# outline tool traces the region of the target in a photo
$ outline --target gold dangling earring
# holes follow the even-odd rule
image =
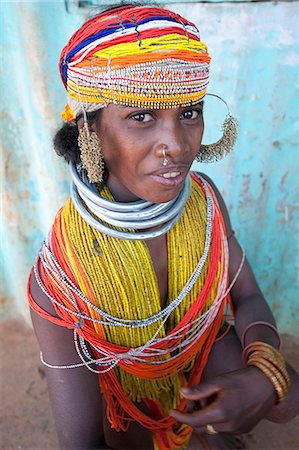
[[[220,160],[224,156],[232,151],[236,141],[238,133],[238,123],[237,119],[232,116],[229,109],[227,102],[219,96],[215,94],[206,94],[218,98],[225,104],[228,110],[228,113],[225,119],[222,127],[223,135],[218,141],[212,144],[206,145],[202,144],[196,156],[196,160],[199,162],[214,162]]]
[[[79,129],[78,144],[80,151],[81,159],[84,169],[86,169],[88,178],[91,183],[102,183],[103,181],[104,166],[103,155],[102,155],[100,142],[95,132],[91,132],[89,129],[88,122],[85,120],[83,126]]]

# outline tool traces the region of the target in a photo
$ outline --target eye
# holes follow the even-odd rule
[[[141,112],[143,113],[137,113],[132,115],[131,118],[136,121],[138,122],[142,122],[144,123],[148,122],[152,120],[152,118],[151,114],[146,112]]]
[[[185,119],[190,120],[194,120],[198,118],[202,113],[202,110],[196,109],[191,109],[193,110],[188,110],[183,112],[181,115],[182,118]]]

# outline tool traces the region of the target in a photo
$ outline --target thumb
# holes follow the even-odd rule
[[[220,392],[220,388],[218,385],[214,384],[205,383],[201,383],[201,384],[190,387],[185,387],[181,389],[181,392],[184,397],[188,400],[199,401],[199,400],[207,398]]]

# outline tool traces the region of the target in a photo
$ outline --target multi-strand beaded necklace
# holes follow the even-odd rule
[[[112,238],[87,224],[79,214],[70,199],[58,214],[47,242],[42,247],[35,269],[35,275],[40,286],[52,301],[60,318],[55,318],[43,312],[29,295],[32,308],[52,321],[74,329],[75,345],[82,360],[90,369],[100,373],[99,380],[107,405],[107,415],[113,428],[127,430],[130,420],[136,420],[154,433],[156,447],[160,449],[176,448],[184,444],[193,430],[184,425],[180,426],[167,414],[170,408],[184,409],[186,405],[180,396],[179,390],[182,385],[198,383],[212,345],[221,325],[225,303],[228,298],[228,252],[223,219],[212,189],[203,179],[193,175],[192,190],[180,220],[167,234],[168,268],[168,297],[166,305],[162,310],[156,276],[146,242]],[[140,411],[136,405],[140,400],[145,401],[150,411],[149,416]],[[100,194],[111,200],[111,194],[105,189]],[[92,355],[86,345],[85,341],[89,343]]]

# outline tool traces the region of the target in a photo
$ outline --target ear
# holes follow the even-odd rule
[[[77,126],[79,131],[82,127],[83,127],[84,121],[83,117],[82,117],[77,121]]]
[[[89,127],[90,131],[95,132],[97,132],[97,125],[96,120],[93,120],[89,122]]]
[[[97,132],[96,126],[96,122],[93,120],[88,122],[88,128],[90,132]],[[84,118],[82,117],[77,121],[77,126],[79,131],[83,126],[84,124]]]

